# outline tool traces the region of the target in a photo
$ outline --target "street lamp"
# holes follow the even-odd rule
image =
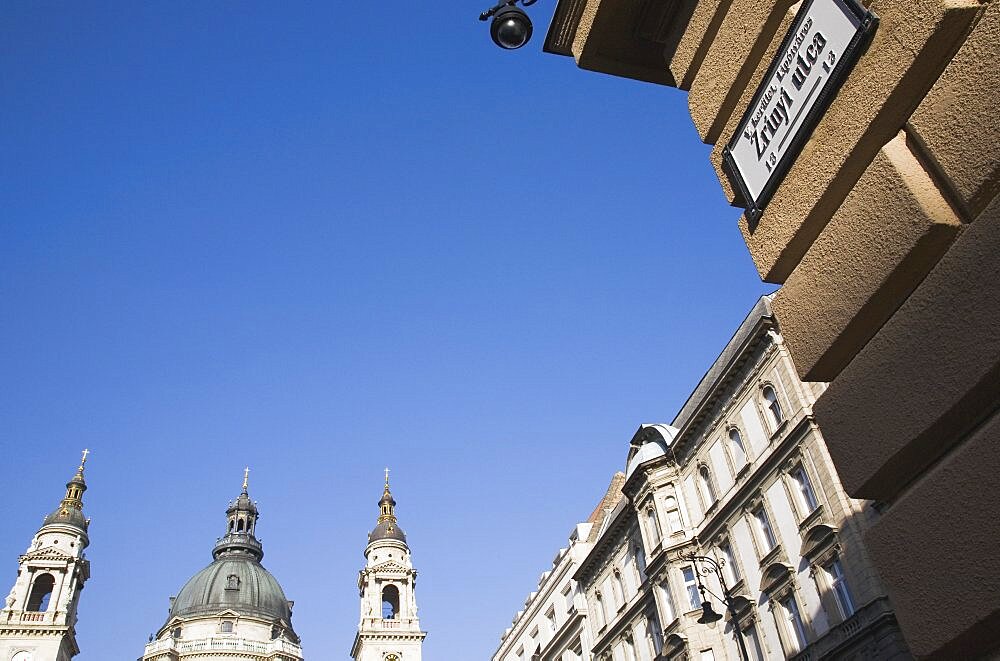
[[[490,29],[491,37],[495,44],[505,49],[517,49],[525,45],[530,39],[532,32],[532,24],[527,14],[520,8],[516,6],[519,0],[505,0],[499,4],[485,11],[480,15],[479,20],[485,21],[493,17]],[[538,0],[520,0],[522,5],[528,7]]]
[[[701,579],[702,575],[716,574],[722,588],[723,595],[721,599],[731,615],[738,645],[743,661],[750,661],[748,652],[739,623],[735,600],[727,585],[722,568],[726,561],[721,559],[717,560],[708,556],[698,555],[693,551],[687,554],[681,554],[680,558],[691,562],[694,568],[698,589],[702,598],[702,614],[697,621],[703,624],[713,624],[724,617],[714,610],[711,603],[706,595],[707,590]]]

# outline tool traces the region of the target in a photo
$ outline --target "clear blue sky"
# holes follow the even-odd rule
[[[294,622],[310,661],[347,660],[358,618],[356,579],[368,530],[375,524],[384,465],[391,466],[398,511],[420,573],[417,592],[429,661],[486,659],[574,524],[590,513],[639,423],[670,420],[757,297],[772,287],[760,283],[687,111],[683,92],[582,71],[570,59],[540,53],[554,0],[534,5],[535,37],[521,52],[499,51],[477,18],[484,1],[463,3],[7,2],[0,7],[0,470],[0,591],[13,584],[17,561],[46,513],[56,506],[85,446],[91,449],[85,511],[91,518],[92,577],[83,594],[79,635],[83,661],[133,660],[165,618],[169,596],[205,564],[248,463],[268,566],[296,602]]]

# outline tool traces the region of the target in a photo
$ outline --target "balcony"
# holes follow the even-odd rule
[[[279,639],[263,642],[234,637],[211,637],[207,638],[188,640],[170,638],[149,643],[145,649],[145,655],[161,652],[172,651],[180,653],[199,652],[249,652],[257,654],[264,658],[275,653],[284,652],[300,657],[302,653],[300,646],[285,640]]]
[[[848,655],[848,651],[884,625],[895,626],[895,619],[887,600],[880,598],[868,604],[857,611],[849,618],[832,628],[823,636],[792,658],[792,661],[814,661],[826,658],[838,658]]]

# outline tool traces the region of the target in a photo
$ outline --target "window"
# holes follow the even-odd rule
[[[777,428],[784,420],[784,415],[779,402],[775,391],[772,386],[765,386],[762,391],[762,395],[771,414],[775,428]]]
[[[232,621],[223,621],[221,624],[220,631],[223,633],[232,633],[234,630],[234,625]]]
[[[817,500],[808,476],[803,466],[800,464],[791,471],[790,476],[795,484],[799,505],[805,515],[813,512],[818,505]]]
[[[658,519],[654,508],[651,506],[646,509],[646,515],[648,527],[648,531],[652,544],[654,547],[659,544],[662,536]]]
[[[42,573],[34,579],[28,600],[26,610],[28,611],[43,612],[48,610],[51,594],[54,588],[55,579],[51,573]]]
[[[227,576],[227,581],[226,590],[238,590],[240,586],[240,580],[238,576],[233,574]]]
[[[397,619],[399,614],[400,606],[400,597],[398,588],[391,584],[384,587],[382,591],[382,619]]]
[[[652,656],[654,657],[660,654],[663,647],[663,633],[659,622],[654,614],[647,614],[647,627],[650,635],[652,646]]]
[[[719,545],[719,552],[723,561],[723,574],[730,586],[735,585],[741,578],[739,570],[730,541],[727,539],[721,541]]]
[[[764,554],[770,552],[777,544],[767,512],[763,505],[759,505],[753,510],[752,515],[756,523],[760,543]]]
[[[744,443],[741,434],[737,428],[731,427],[728,433],[730,443],[730,447],[734,464],[737,470],[741,468],[747,463],[748,459]]]
[[[636,658],[634,642],[631,634],[628,634],[624,637],[623,642],[624,656],[626,661],[636,661]]]
[[[637,578],[637,585],[641,585],[645,579],[646,565],[644,552],[641,546],[638,543],[634,544],[632,549]]]
[[[613,589],[616,599],[617,606],[623,606],[626,602],[623,579],[622,578],[621,571],[616,567],[613,572]]]
[[[182,631],[181,627],[175,627],[171,632],[171,637],[174,639],[180,639],[181,637]]]
[[[684,579],[685,589],[687,596],[689,609],[693,610],[701,608],[701,600],[697,584],[696,571],[693,566],[689,566],[682,569],[682,574]]]
[[[700,661],[715,661],[714,653],[712,649],[708,649],[706,650],[702,650],[699,657]]]
[[[571,583],[570,583],[565,586],[562,592],[565,601],[565,605],[567,612],[572,612],[574,605],[574,594],[575,592]]]
[[[765,661],[765,658],[758,633],[754,623],[751,623],[743,629],[743,636],[751,661]]]
[[[706,511],[716,502],[717,498],[712,479],[711,472],[707,465],[703,464],[698,467],[698,482],[703,502],[704,507]]]
[[[554,633],[556,631],[557,627],[556,617],[555,613],[554,608],[550,607],[546,614],[546,619],[548,623],[549,630]]]
[[[842,616],[845,620],[856,612],[853,603],[840,560],[836,556],[822,567],[826,573],[831,589],[835,597]]]
[[[676,619],[676,610],[673,599],[668,580],[664,579],[660,584],[660,588],[662,599],[662,606],[664,618],[664,622],[669,623]]]
[[[681,532],[683,527],[679,509],[676,498],[670,496],[664,499],[665,510],[670,534],[675,534]]]
[[[790,651],[795,652],[801,651],[807,645],[807,639],[804,626],[797,603],[793,595],[789,594],[779,602],[784,618],[784,628],[787,634],[791,649]]]
[[[595,623],[598,631],[604,628],[607,622],[607,613],[606,611],[602,593],[598,590],[595,594],[596,607],[595,610]]]

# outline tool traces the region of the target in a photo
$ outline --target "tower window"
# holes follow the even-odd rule
[[[35,578],[28,601],[26,610],[39,612],[46,611],[48,608],[51,594],[54,588],[54,584],[55,580],[52,574],[44,573]]]
[[[397,619],[399,615],[399,605],[400,601],[398,588],[393,585],[387,585],[382,592],[382,619]]]
[[[244,520],[240,519],[237,524],[237,532],[240,532],[244,531]]]

